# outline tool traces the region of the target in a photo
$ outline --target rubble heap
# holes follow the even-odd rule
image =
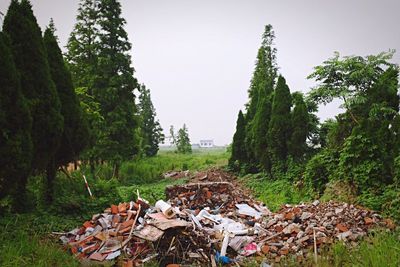
[[[102,213],[95,215],[81,226],[61,236],[62,241],[78,259],[100,261],[118,259],[120,265],[132,266],[152,260],[157,260],[160,266],[166,266],[173,263],[201,266],[216,266],[218,262],[225,264],[243,261],[247,256],[260,255],[274,262],[278,262],[289,254],[296,255],[300,261],[308,252],[317,253],[321,246],[339,240],[354,243],[366,234],[370,228],[378,225],[394,229],[393,221],[383,219],[377,213],[357,206],[335,202],[304,204],[294,206],[286,205],[276,213],[271,213],[264,204],[251,198],[236,184],[224,181],[208,181],[208,173],[193,178],[196,183],[166,187],[167,202],[160,200],[153,207],[140,197],[134,202],[113,205]],[[209,177],[223,177],[213,170],[214,175]]]

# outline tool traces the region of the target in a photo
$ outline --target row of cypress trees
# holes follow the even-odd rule
[[[258,51],[256,64],[249,90],[249,101],[246,107],[246,113],[239,111],[236,128],[232,145],[232,154],[229,163],[231,168],[238,170],[243,168],[247,172],[265,171],[275,177],[287,169],[289,161],[302,161],[306,153],[306,141],[310,133],[310,120],[311,115],[301,93],[297,92],[292,94],[283,76],[278,74],[278,69],[276,61],[276,49],[274,45],[275,34],[271,25],[266,25],[262,38],[262,44]]]
[[[15,208],[24,207],[28,177],[32,175],[46,174],[45,189],[45,199],[49,204],[53,199],[53,189],[56,173],[59,168],[78,159],[88,161],[93,165],[100,162],[108,162],[114,164],[114,173],[116,177],[122,161],[131,159],[142,152],[146,156],[154,156],[158,150],[158,144],[163,138],[162,131],[152,104],[149,89],[142,85],[139,105],[136,104],[134,91],[139,89],[139,84],[135,78],[130,55],[131,44],[124,29],[125,21],[121,16],[121,4],[116,0],[82,0],[78,11],[77,22],[69,40],[65,61],[58,43],[53,20],[42,34],[28,0],[12,0],[5,18],[0,38],[0,85],[0,155],[1,159],[0,182],[0,200],[7,196],[12,196]]]
[[[29,175],[47,172],[46,201],[52,201],[53,183],[56,171],[58,167],[74,160],[85,147],[87,127],[83,118],[81,109],[72,84],[71,76],[65,64],[54,33],[54,25],[52,21],[45,31],[43,36],[33,13],[31,4],[26,0],[19,1],[12,0],[5,18],[1,35],[1,56],[2,60],[1,79],[1,135],[0,151],[2,164],[2,169],[0,177],[0,198],[11,193],[14,197],[16,207],[23,207],[26,200],[25,188]]]

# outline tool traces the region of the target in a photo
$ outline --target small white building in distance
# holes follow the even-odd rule
[[[200,140],[200,148],[210,148],[214,147],[214,143],[213,140]]]

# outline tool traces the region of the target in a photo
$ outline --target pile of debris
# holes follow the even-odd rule
[[[90,221],[84,222],[82,226],[63,235],[61,239],[77,258],[98,261],[112,260],[118,258],[118,264],[125,266],[135,266],[151,260],[157,260],[160,267],[175,263],[183,265],[188,264],[199,266],[215,266],[219,263],[225,264],[242,262],[247,256],[260,255],[272,262],[278,262],[289,254],[297,256],[300,261],[307,253],[317,253],[321,246],[340,240],[351,243],[366,235],[371,227],[379,225],[390,228],[395,227],[391,220],[383,220],[377,213],[352,205],[335,202],[304,204],[294,206],[286,205],[277,213],[271,213],[264,204],[251,198],[238,186],[226,181],[217,181],[166,187],[166,194],[168,201],[159,200],[154,207],[140,197],[134,202],[113,205],[102,213],[94,215]]]

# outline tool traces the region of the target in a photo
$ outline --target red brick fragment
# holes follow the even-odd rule
[[[96,253],[92,253],[94,254],[90,255],[89,259],[99,261],[104,261],[107,256],[107,254]]]
[[[290,251],[286,248],[283,248],[279,251],[280,255],[287,255],[289,252]]]
[[[295,214],[291,212],[287,212],[289,213],[286,213],[284,218],[286,219],[284,220],[293,220],[295,216]]]
[[[92,227],[93,229],[94,225],[89,221],[85,221],[83,224],[84,227],[87,228]]]
[[[120,224],[121,225],[120,228],[121,230],[127,228],[127,227],[131,227],[134,221],[133,219],[126,221]]]
[[[133,264],[133,260],[128,260],[128,261],[123,263],[123,267],[133,267],[134,265]]]
[[[120,203],[118,206],[118,212],[121,213],[125,213],[126,211],[126,204],[124,203]]]
[[[114,205],[111,205],[111,213],[113,214],[117,214],[118,212],[118,206]]]
[[[270,247],[268,245],[264,245],[264,247],[263,245],[261,249],[264,254],[268,254],[268,253],[270,249]]]
[[[349,230],[344,224],[340,223],[336,225],[336,228],[341,232],[347,232]]]
[[[363,219],[365,220],[364,221],[366,225],[374,224],[372,223],[374,222],[372,218],[367,217]]]

